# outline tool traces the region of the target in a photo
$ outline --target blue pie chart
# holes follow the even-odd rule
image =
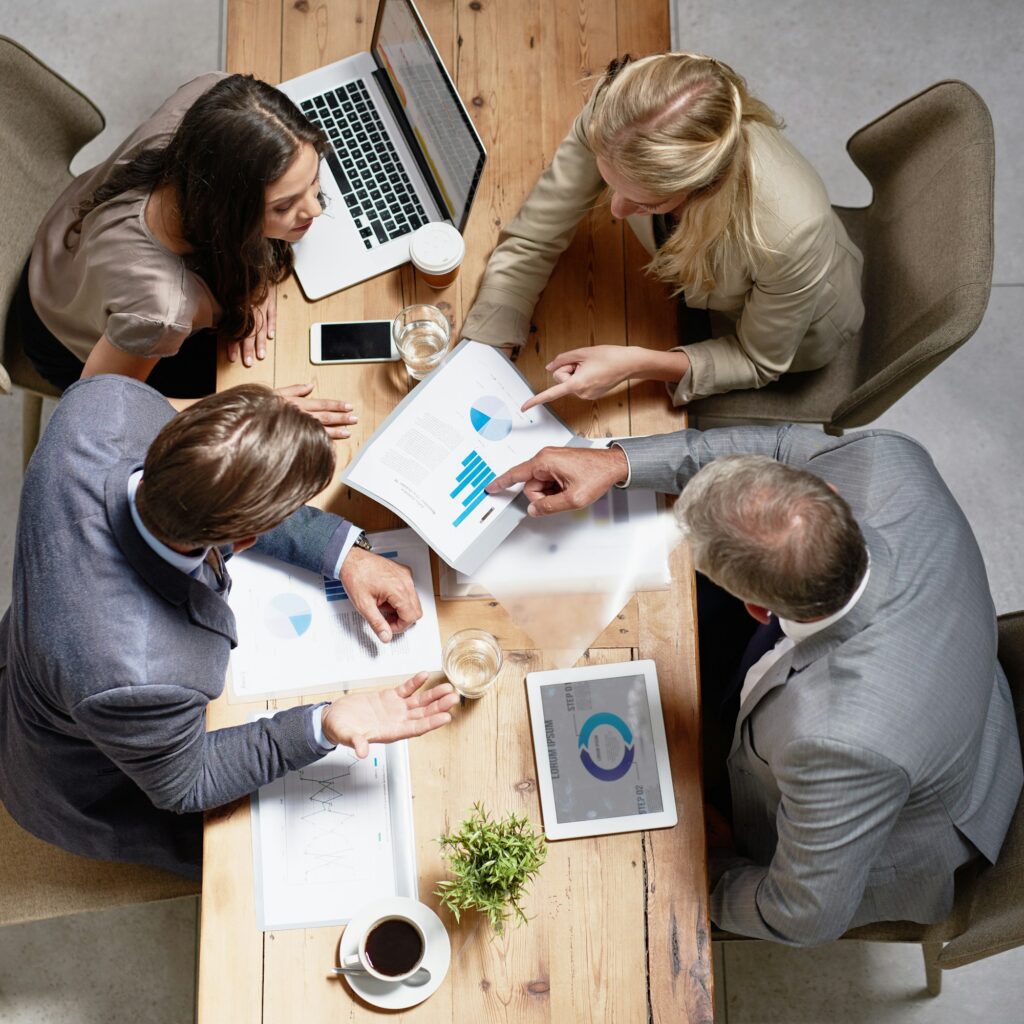
[[[501,400],[496,397],[487,395],[479,398],[472,403],[470,410],[470,418],[473,427],[481,436],[491,441],[501,441],[512,431],[512,418],[508,408]]]
[[[294,640],[306,633],[312,623],[312,614],[309,604],[301,597],[292,593],[281,593],[272,598],[266,611],[265,622],[270,633],[279,639]]]

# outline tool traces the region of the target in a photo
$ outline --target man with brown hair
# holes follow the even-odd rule
[[[969,525],[923,447],[910,438],[884,431],[866,431],[835,439],[804,427],[782,426],[681,432],[622,440],[607,450],[548,449],[492,482],[491,491],[522,481],[533,516],[583,507],[617,484],[681,494],[675,512],[688,537],[694,565],[741,614],[716,640],[733,655],[731,662],[706,641],[701,584],[698,588],[703,718],[724,726],[735,850],[712,850],[711,917],[726,931],[797,945],[828,943],[852,926],[887,920],[938,921],[952,909],[955,869],[980,855],[994,862],[1022,790],[1021,749],[1008,684],[996,657],[998,631],[982,558]],[[760,625],[742,632],[743,606]]]
[[[237,644],[225,557],[249,547],[314,572],[341,578],[353,603],[385,643],[421,616],[409,570],[368,551],[361,531],[340,517],[302,505],[327,485],[335,468],[332,446],[319,422],[257,384],[206,398],[179,415],[158,392],[130,378],[103,375],[80,381],[65,392],[30,463],[23,488],[14,562],[12,605],[0,625],[0,798],[15,821],[42,839],[84,856],[151,864],[197,878],[201,868],[201,812],[245,795],[285,773],[313,762],[341,742],[365,757],[368,745],[418,735],[447,723],[456,698],[447,684],[417,693],[426,678],[421,673],[391,691],[357,692],[330,703],[292,708],[255,723],[206,732],[205,705],[222,692],[230,649]]]

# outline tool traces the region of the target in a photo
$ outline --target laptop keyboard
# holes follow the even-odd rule
[[[326,158],[367,250],[415,230],[428,222],[428,218],[399,159],[393,144],[363,82],[357,80],[304,101],[299,105],[307,118],[323,130],[329,141]]]

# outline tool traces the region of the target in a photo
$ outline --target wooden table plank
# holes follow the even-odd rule
[[[644,847],[647,872],[648,971],[652,1024],[674,1024],[682,1018],[693,1024],[713,1021],[713,989],[700,753],[700,696],[697,670],[696,611],[693,569],[684,546],[672,555],[674,588],[669,592],[640,594],[641,652],[653,652],[657,662],[680,826],[647,834]],[[642,271],[648,256],[630,231],[625,238],[627,328],[629,345],[670,348],[676,339],[675,303],[666,287]],[[629,17],[619,20],[620,52],[638,56],[667,49],[670,34],[668,3],[631,4]],[[669,406],[661,383],[647,382],[630,389],[631,433],[638,435],[671,431],[686,427],[685,413]]]
[[[453,968],[443,987],[422,1006],[396,1016],[425,1021],[625,1021],[710,1019],[706,906],[700,799],[690,567],[683,555],[675,556],[673,590],[634,598],[594,643],[587,658],[601,662],[653,656],[659,664],[681,824],[674,830],[554,844],[529,902],[530,925],[493,942],[472,914],[459,926],[444,912],[454,948]],[[442,293],[426,288],[407,267],[315,303],[307,303],[293,278],[278,288],[278,337],[267,361],[249,370],[221,364],[219,387],[254,378],[281,385],[314,380],[320,394],[352,400],[361,419],[350,441],[335,444],[340,469],[409,387],[400,366],[310,367],[307,329],[314,320],[389,318],[405,303],[424,300],[442,306],[457,330],[471,304],[501,225],[511,218],[565,134],[593,83],[585,80],[625,48],[635,53],[664,49],[669,39],[664,0],[626,9],[625,0],[419,0],[418,4],[491,155],[467,229],[467,257],[459,279]],[[207,826],[199,1010],[203,1024],[371,1019],[372,1011],[324,976],[336,953],[338,928],[261,933],[254,931],[248,805],[243,802],[212,818]],[[410,744],[421,898],[436,909],[432,888],[445,872],[435,840],[480,798],[497,814],[515,810],[541,823],[523,680],[533,668],[552,667],[497,604],[478,600],[439,604],[442,636],[471,623],[494,631],[507,655],[498,692],[462,708],[449,728]],[[534,332],[519,364],[536,389],[549,383],[544,364],[567,348],[624,341],[668,347],[674,338],[674,312],[665,290],[639,272],[647,258],[600,203],[561,260],[536,312]],[[229,66],[276,82],[368,47],[377,0],[229,0]],[[660,385],[620,390],[596,403],[566,402],[554,407],[573,429],[590,437],[650,432],[681,426],[681,414],[670,411]],[[317,501],[372,530],[397,524],[392,514],[335,483]],[[247,720],[254,707],[219,700],[209,709],[210,728]],[[646,948],[650,975],[650,1005],[639,952]]]

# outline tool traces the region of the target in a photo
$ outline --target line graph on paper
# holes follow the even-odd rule
[[[375,745],[366,760],[359,760],[346,748],[339,748],[321,760],[287,775],[284,780],[285,832],[288,883],[304,885],[328,884],[377,889],[381,883],[391,886],[393,870],[385,756],[384,749]]]

